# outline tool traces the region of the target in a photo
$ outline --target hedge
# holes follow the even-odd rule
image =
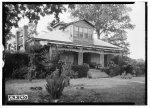
[[[29,55],[25,53],[17,53],[19,52],[14,53],[4,52],[3,55],[4,65],[3,70],[3,74],[5,77],[6,78],[11,78],[13,73],[13,71],[14,71],[21,68],[21,67],[28,66],[29,61],[30,59],[29,60]]]
[[[87,76],[89,69],[89,65],[88,64],[84,64],[82,65],[74,65],[73,64],[72,69],[75,73],[76,71],[78,75],[78,78],[87,77]]]

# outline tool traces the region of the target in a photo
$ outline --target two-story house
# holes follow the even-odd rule
[[[78,64],[80,65],[84,63],[88,63],[88,64],[92,63],[101,64],[102,66],[106,66],[107,64],[114,55],[122,55],[122,49],[119,47],[103,41],[99,39],[95,38],[98,36],[94,36],[94,27],[92,24],[85,20],[74,21],[76,22],[67,23],[61,22],[53,26],[53,30],[49,32],[41,34],[35,37],[34,38],[35,41],[41,43],[41,44],[44,43],[48,46],[49,46],[49,56],[53,55],[52,54],[52,50],[55,50],[56,46],[58,50],[63,50],[64,52],[61,56],[61,60],[69,62],[73,64]],[[27,35],[27,27],[24,27],[24,35]]]

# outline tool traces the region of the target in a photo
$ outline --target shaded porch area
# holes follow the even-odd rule
[[[95,53],[83,52],[85,53],[81,52],[65,51],[64,52],[60,57],[61,60],[65,62],[68,62],[75,65],[83,65],[81,64],[86,63],[90,65],[93,64],[101,65],[103,67],[107,67],[108,64],[115,55],[111,54],[101,54]],[[118,57],[119,59],[119,56]]]

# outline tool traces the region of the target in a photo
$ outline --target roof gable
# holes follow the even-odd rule
[[[64,26],[59,29],[64,29],[70,25],[72,25],[79,22],[83,21],[93,28],[94,28],[94,25],[89,22],[88,21],[84,19],[85,20],[72,21],[74,22],[67,23],[61,22],[53,26],[53,28],[55,28],[60,25]]]

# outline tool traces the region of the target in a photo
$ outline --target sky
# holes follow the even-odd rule
[[[131,19],[131,23],[135,25],[135,28],[132,30],[128,30],[127,33],[127,40],[130,44],[129,50],[130,48],[130,53],[129,57],[133,58],[134,59],[141,59],[139,58],[145,59],[145,3],[143,2],[135,2],[135,4],[131,4],[127,6],[129,6],[133,9],[132,10],[129,14]],[[54,16],[52,15],[49,16],[41,17],[40,21],[38,22],[37,31],[40,33],[42,33],[42,31],[46,31],[46,27],[48,23],[52,21],[54,18]],[[60,19],[60,21],[69,22],[73,21],[72,20],[72,18],[70,16],[69,12],[65,12],[65,13],[59,15]],[[24,25],[28,24],[28,19],[23,19],[19,22],[19,26],[22,27]],[[14,31],[13,29],[12,31]]]
[[[145,3],[143,2],[137,2],[131,6],[132,8],[132,12],[130,14],[131,22],[136,25],[135,26],[134,30],[128,30],[128,35],[127,33],[128,38],[127,39],[130,44],[130,47],[129,47],[131,54],[130,53],[129,57],[136,59],[140,58],[145,59]]]

